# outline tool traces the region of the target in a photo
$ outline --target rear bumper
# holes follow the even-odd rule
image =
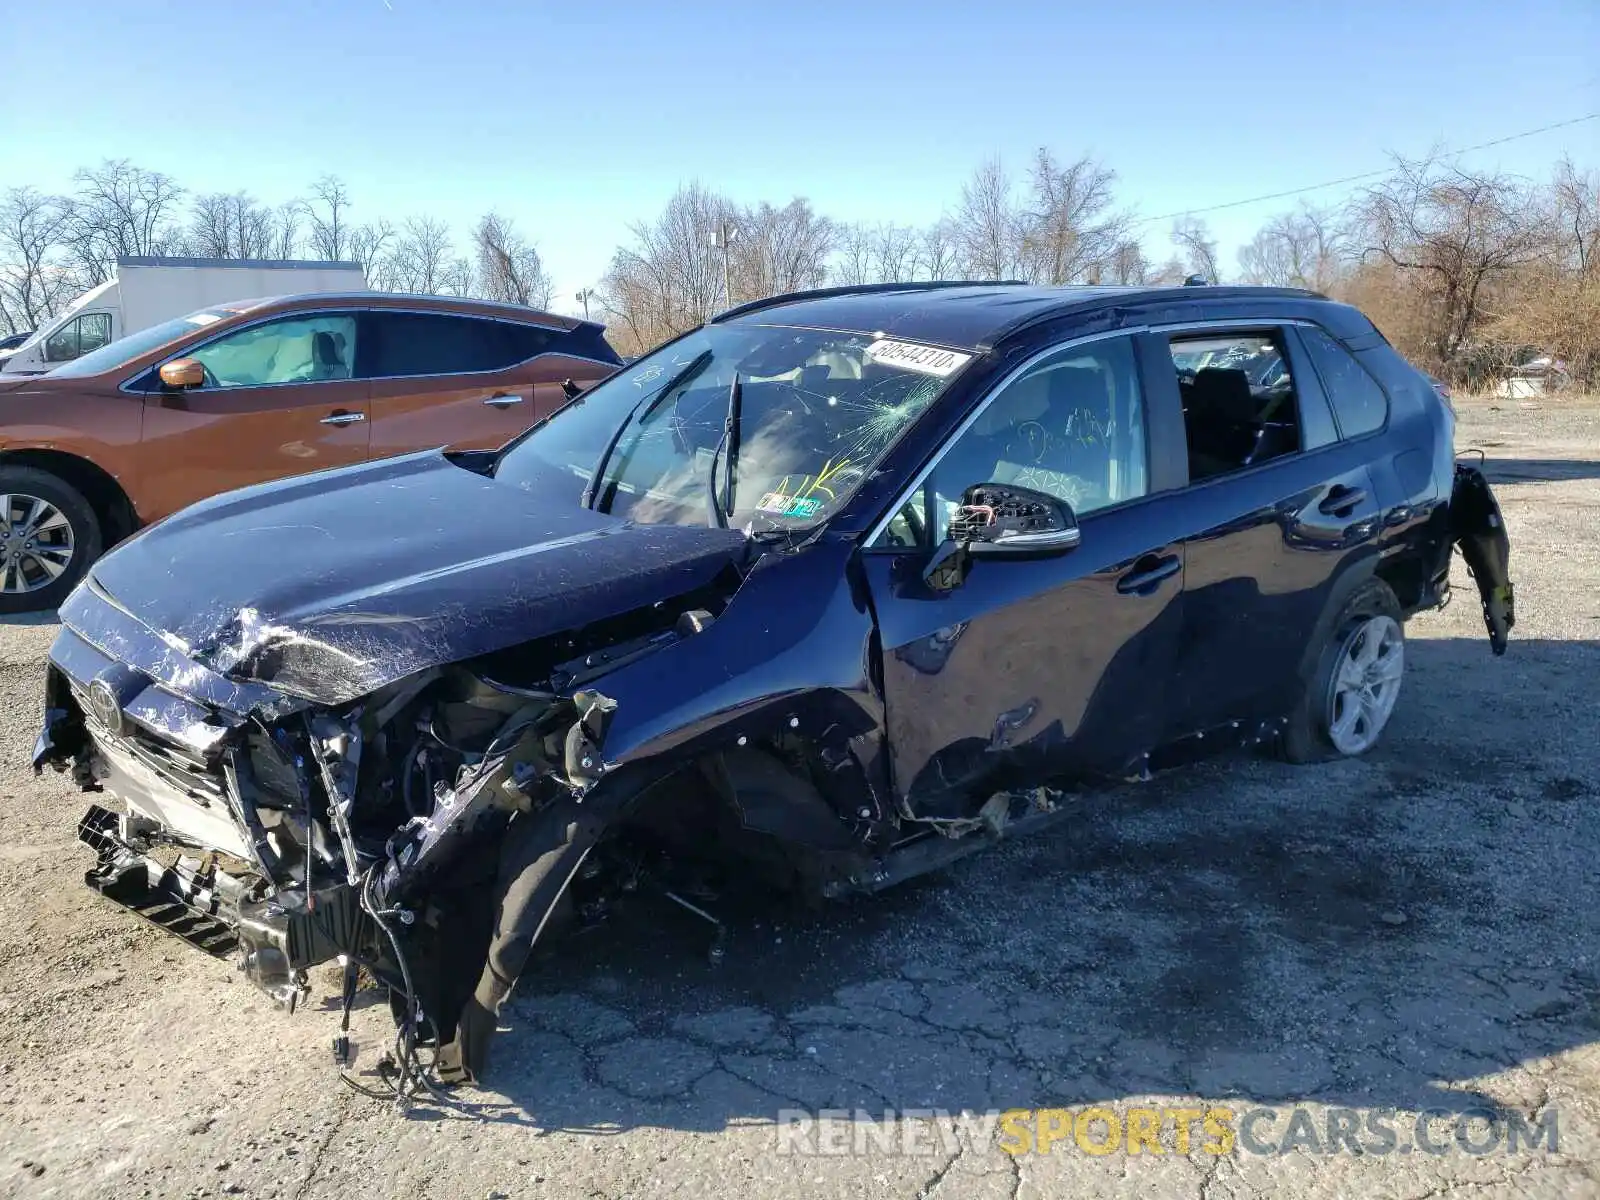
[[[1482,469],[1457,462],[1450,506],[1451,538],[1460,549],[1479,592],[1486,627],[1494,655],[1503,655],[1515,620],[1514,586],[1509,573],[1510,544],[1500,507]]]

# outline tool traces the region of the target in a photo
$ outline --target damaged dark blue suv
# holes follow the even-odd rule
[[[1473,569],[1495,654],[1514,621],[1506,533],[1484,476],[1454,459],[1452,411],[1358,311],[1306,292],[1249,288],[1121,289],[929,284],[807,292],[739,307],[630,365],[498,452],[424,453],[264,485],[207,500],[147,530],[101,560],[63,607],[36,758],[118,803],[89,809],[80,836],[97,852],[90,885],[211,951],[238,955],[253,980],[292,1007],[313,965],[344,955],[347,1002],[362,966],[389,988],[400,1035],[395,1087],[425,1084],[415,1047],[432,1043],[448,1077],[481,1073],[497,1012],[539,937],[602,912],[610,894],[695,878],[701,897],[741,876],[821,895],[880,888],[1054,817],[1060,788],[1141,775],[1204,747],[1263,743],[1295,761],[1363,753],[1380,738],[1404,680],[1406,618],[1444,600],[1454,545]]]

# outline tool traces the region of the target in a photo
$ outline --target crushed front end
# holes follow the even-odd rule
[[[133,618],[91,584],[71,599],[48,666],[44,720],[33,765],[70,773],[80,787],[101,797],[81,820],[78,837],[96,853],[85,880],[97,892],[208,953],[233,958],[247,976],[290,1012],[306,996],[311,968],[334,960],[344,964],[345,1024],[361,970],[388,990],[400,1037],[389,1070],[400,1088],[426,1085],[414,1047],[433,1044],[445,1078],[473,1076],[482,1068],[495,1011],[574,873],[603,830],[606,796],[582,805],[607,768],[598,759],[609,703],[584,680],[697,632],[713,619],[700,596],[601,623],[588,636],[559,635],[487,660],[430,667],[345,704],[323,705],[212,672]],[[495,673],[537,678],[538,686],[503,681]],[[348,1058],[348,1039],[340,1035],[334,1054]],[[459,1027],[464,1011],[477,1022],[464,1034]]]

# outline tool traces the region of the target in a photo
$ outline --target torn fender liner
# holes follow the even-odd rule
[[[1457,463],[1450,509],[1451,534],[1460,548],[1480,594],[1486,626],[1494,655],[1504,654],[1515,621],[1514,588],[1509,575],[1509,541],[1500,507],[1481,469],[1465,464]]]
[[[559,801],[536,813],[523,815],[513,820],[502,842],[497,885],[498,906],[486,961],[476,988],[458,1018],[456,1042],[442,1051],[440,1065],[444,1078],[463,1076],[477,1081],[483,1076],[500,1009],[528,959],[534,943],[587,854],[598,841],[607,823],[605,810],[620,811],[618,804],[582,803],[571,799]]]
[[[569,504],[558,504],[458,467],[436,451],[345,469],[336,488],[324,473],[236,491],[193,506],[124,543],[93,567],[93,584],[116,606],[174,643],[210,671],[327,705],[340,705],[422,670],[491,652],[696,590],[744,556],[747,542],[740,530],[633,523]],[[206,601],[195,602],[197,574],[204,574]],[[69,604],[62,617],[70,624],[80,611]]]

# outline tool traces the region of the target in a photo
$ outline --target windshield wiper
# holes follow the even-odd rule
[[[718,501],[716,479],[717,454],[713,452],[708,488],[708,507],[712,521],[717,527],[726,528],[735,506],[736,467],[739,446],[742,405],[742,384],[736,370],[729,391],[724,430],[718,445],[721,450],[725,445],[725,457],[723,461],[723,502]]]
[[[600,490],[604,485],[604,472],[623,434],[636,420],[643,421],[654,411],[656,403],[672,391],[682,385],[709,362],[713,352],[708,347],[690,360],[678,371],[672,375],[664,386],[654,393],[641,398],[632,408],[610,438],[582,496],[582,506],[593,509],[600,498]]]

